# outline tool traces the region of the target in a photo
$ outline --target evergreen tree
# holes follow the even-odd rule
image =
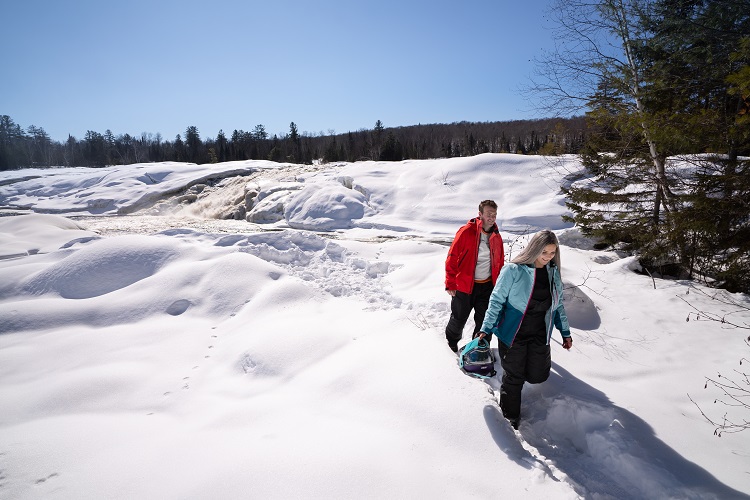
[[[181,134],[177,134],[173,145],[174,151],[174,161],[182,162],[187,160],[185,145],[180,135]]]
[[[380,155],[379,160],[384,161],[401,161],[403,157],[402,145],[396,138],[392,131],[388,133],[388,134]]]
[[[49,136],[43,128],[31,125],[27,129],[27,139],[29,159],[29,165],[34,166],[52,166],[52,144]]]
[[[134,154],[133,156],[134,148],[134,138],[130,134],[126,133],[119,136],[116,140],[118,151],[122,159],[122,164],[130,164],[134,162]]]
[[[252,136],[254,140],[260,141],[264,141],[268,139],[268,134],[265,129],[265,127],[261,124],[257,124],[254,128]]]
[[[695,159],[696,176],[684,188],[683,209],[674,215],[675,229],[672,239],[684,238],[689,252],[684,266],[689,271],[718,280],[718,284],[734,291],[750,290],[750,244],[748,238],[750,215],[748,204],[748,161],[745,157],[750,153],[749,125],[742,111],[750,94],[750,1],[715,2],[704,0],[663,0],[656,3],[653,16],[649,19],[654,36],[644,50],[651,62],[649,76],[654,97],[648,104],[664,117],[660,130],[679,141],[680,153],[710,153]]]
[[[283,153],[281,149],[281,145],[278,138],[275,134],[271,141],[271,147],[267,157],[268,160],[272,161],[279,162],[283,161]]]
[[[384,126],[381,120],[377,120],[374,127],[372,135],[372,145],[369,156],[374,159],[380,157],[381,153],[381,149],[383,142]]]
[[[190,126],[186,128],[185,137],[185,144],[188,162],[200,163],[202,158],[201,159],[202,151],[201,153],[202,144],[197,126]]]
[[[621,42],[621,57],[616,64],[601,65],[609,71],[600,73],[597,88],[588,97],[589,138],[582,150],[582,159],[590,174],[590,184],[572,187],[567,194],[573,218],[585,233],[595,235],[610,243],[625,242],[640,254],[643,265],[690,277],[695,272],[720,280],[719,284],[739,289],[748,283],[737,277],[749,271],[747,242],[747,167],[738,155],[750,152],[741,111],[746,97],[742,90],[743,72],[750,59],[742,50],[744,40],[750,37],[748,1],[715,2],[700,0],[643,0],[624,3],[602,0],[599,11]],[[694,176],[683,170],[667,174],[667,159],[677,154],[719,153],[697,157]]]
[[[347,138],[347,155],[343,158],[347,161],[352,162],[356,161],[357,156],[356,155],[356,140],[354,134],[348,131]]]
[[[228,143],[225,135],[223,131],[224,130],[220,130],[217,136],[216,143],[216,148],[218,149],[218,153],[216,154],[218,162],[224,162],[228,160]]]
[[[289,142],[289,153],[287,156],[287,161],[294,163],[301,162],[301,148],[300,139],[297,126],[294,122],[290,122],[290,130],[289,134],[287,138]]]
[[[336,137],[334,136],[331,142],[328,147],[327,147],[323,156],[323,162],[333,162],[338,161],[341,159],[339,155],[339,150],[337,146]]]
[[[10,116],[3,114],[0,118],[0,170],[7,170],[17,168],[24,165],[22,157],[22,145],[25,138],[25,134],[19,125],[14,123]]]
[[[107,163],[105,143],[104,137],[99,133],[88,130],[84,138],[83,157],[84,161],[87,166],[104,167]]]
[[[80,158],[78,143],[74,136],[69,135],[66,144],[63,156],[64,156],[64,160],[65,166],[81,166],[81,156]]]
[[[116,140],[114,135],[110,129],[106,129],[103,137],[106,162],[109,165],[113,165],[117,163],[118,156],[116,146]]]

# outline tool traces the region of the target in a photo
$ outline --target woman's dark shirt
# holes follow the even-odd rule
[[[552,304],[552,300],[549,277],[546,266],[535,269],[535,279],[533,291],[525,314],[516,336],[516,340],[540,340],[546,344],[546,333],[545,314]]]

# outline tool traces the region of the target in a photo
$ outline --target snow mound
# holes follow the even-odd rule
[[[103,240],[94,245],[87,246],[59,261],[33,276],[22,287],[22,293],[40,295],[47,293],[54,293],[65,299],[83,299],[100,296],[129,286],[139,281],[152,276],[168,263],[180,257],[180,249],[167,240],[151,238],[144,236],[124,236]]]
[[[336,242],[313,233],[293,230],[272,231],[245,235],[208,235],[189,230],[169,230],[161,233],[162,235],[183,238],[189,241],[197,238],[211,242],[217,247],[234,248],[243,253],[251,254],[267,262],[282,268],[291,275],[299,278],[308,284],[335,297],[359,297],[366,301],[371,309],[388,309],[401,307],[404,301],[393,294],[383,279],[390,273],[402,267],[385,260],[363,258],[347,250]]]
[[[362,193],[335,182],[309,185],[291,198],[284,214],[289,226],[294,228],[312,230],[327,230],[351,228],[354,220],[363,218],[366,211],[366,199]]]
[[[61,216],[44,214],[29,214],[21,216],[0,219],[0,259],[4,259],[53,251],[75,240],[85,241],[98,237],[95,233],[86,230],[75,222]]]
[[[34,330],[75,324],[96,327],[135,323],[154,316],[192,314],[198,317],[228,317],[254,298],[264,287],[268,287],[285,275],[283,269],[246,253],[217,248],[213,251],[203,251],[176,239],[136,235],[114,237],[91,242],[76,249],[65,249],[45,257],[39,256],[36,262],[14,268],[0,288],[0,297],[11,297],[0,305],[0,332]]]

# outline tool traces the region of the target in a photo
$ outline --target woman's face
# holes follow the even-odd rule
[[[535,266],[538,268],[544,267],[549,261],[553,259],[556,253],[556,244],[549,244],[544,247],[542,254],[535,260]]]

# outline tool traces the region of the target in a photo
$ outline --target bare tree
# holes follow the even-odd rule
[[[653,206],[653,221],[658,224],[661,207],[670,212],[677,210],[676,197],[670,189],[666,168],[666,155],[655,137],[645,104],[644,77],[645,65],[637,56],[637,49],[648,36],[641,20],[648,12],[653,0],[554,0],[551,11],[554,27],[555,48],[537,59],[537,72],[526,92],[535,99],[546,112],[561,115],[578,114],[596,104],[603,106],[620,106],[624,116],[633,117],[648,147],[652,168],[652,179],[655,184]]]

